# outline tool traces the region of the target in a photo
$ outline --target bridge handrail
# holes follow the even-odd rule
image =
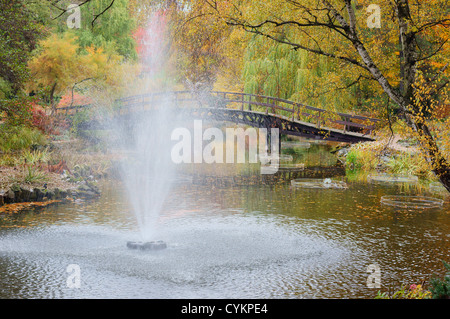
[[[266,107],[266,113],[268,113],[269,108],[273,110],[277,109],[291,113],[293,120],[296,113],[299,118],[301,109],[320,113],[315,115],[304,112],[301,113],[304,116],[314,118],[318,120],[318,127],[325,119],[340,125],[344,125],[344,131],[349,127],[354,127],[358,129],[366,129],[370,132],[374,129],[374,125],[361,124],[351,121],[352,119],[371,122],[374,124],[382,120],[363,116],[331,111],[296,102],[281,98],[255,94],[238,92],[218,91],[196,92],[185,90],[178,91],[158,92],[135,95],[117,99],[116,102],[125,103],[120,109],[127,108],[134,106],[146,104],[145,98],[151,98],[151,102],[155,102],[154,97],[165,96],[169,96],[174,95],[177,101],[196,101],[201,103],[201,99],[203,94],[209,95],[213,94],[219,97],[223,96],[223,100],[227,103],[241,103],[241,110],[243,110],[243,105],[248,103],[250,112],[252,105]],[[93,106],[90,104],[78,105],[62,107],[58,108],[57,111],[66,111],[74,109],[77,111],[82,108],[87,108]],[[322,114],[338,115],[342,120],[328,119],[324,118]],[[189,94],[191,98],[185,99],[179,99],[179,95]],[[276,104],[275,101],[293,106],[290,108]],[[238,97],[238,99],[227,99],[227,95],[233,95]],[[262,102],[265,98],[266,103]],[[244,99],[248,96],[248,100]]]
[[[364,116],[350,114],[346,113],[336,112],[331,111],[315,107],[305,104],[288,100],[281,98],[262,95],[251,94],[247,93],[233,92],[215,91],[211,91],[211,93],[224,94],[224,93],[229,94],[241,95],[269,99],[275,101],[277,101],[296,106],[300,106],[312,111],[315,111],[335,114],[344,117],[370,121],[377,122],[381,121],[380,119],[372,118]],[[242,102],[241,100],[235,102]]]

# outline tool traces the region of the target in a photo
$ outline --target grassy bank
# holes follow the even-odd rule
[[[26,126],[7,126],[3,124],[0,131],[0,205],[12,203],[35,201],[43,201],[59,199],[66,197],[93,197],[99,194],[94,182],[95,180],[106,176],[111,162],[111,157],[105,152],[104,148],[91,144],[68,131],[61,135],[56,136],[45,134],[37,128]]]
[[[429,181],[433,181],[437,180],[429,165],[420,151],[416,146],[413,141],[403,140],[396,136],[390,144],[386,141],[380,141],[360,143],[351,146],[346,153],[341,152],[340,160],[344,163],[347,169],[361,171],[370,172],[374,171],[391,174],[414,175],[423,180]]]

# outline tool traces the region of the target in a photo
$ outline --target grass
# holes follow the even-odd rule
[[[37,129],[24,126],[16,127],[6,126],[4,123],[0,128],[0,150],[5,153],[8,153],[22,150],[29,149],[33,146],[43,146],[47,144],[47,138],[42,132]]]
[[[390,161],[386,164],[391,172],[393,173],[408,174],[413,174],[415,175],[419,169],[419,165],[417,160],[415,157],[410,154],[404,153],[402,153],[397,156],[390,159]]]
[[[9,180],[9,184],[36,184],[40,183],[47,182],[49,179],[45,172],[39,170],[33,167],[30,166],[13,176],[10,176]]]
[[[8,153],[6,154],[2,154],[0,157],[0,167],[3,166],[13,167],[14,166],[20,165],[24,161],[16,154],[12,154]]]
[[[379,168],[387,173],[411,175],[415,175],[421,178],[430,180],[434,179],[434,175],[431,171],[429,165],[421,154],[420,152],[409,153],[411,152],[389,149],[384,149],[384,146],[371,143],[360,143],[352,146],[347,155],[345,164],[346,164],[347,169],[354,170],[371,171]]]
[[[376,168],[379,162],[377,157],[379,150],[368,144],[361,143],[353,146],[348,153],[346,157],[346,166],[351,169],[364,170],[371,170]]]
[[[27,170],[23,178],[23,182],[27,183],[28,184],[40,183],[44,182],[48,180],[48,178],[45,173],[36,169],[32,167],[27,167]]]
[[[40,163],[48,163],[51,158],[51,153],[48,151],[44,149],[45,150],[29,150],[27,149],[22,152],[22,158],[24,159],[25,163],[33,165]]]

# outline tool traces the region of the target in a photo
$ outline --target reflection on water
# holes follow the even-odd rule
[[[143,252],[126,249],[126,241],[138,238],[137,227],[120,183],[104,182],[102,197],[96,201],[87,202],[81,201],[13,215],[0,216],[0,298],[374,298],[377,289],[366,288],[367,266],[374,263],[380,264],[382,290],[429,280],[432,274],[444,275],[441,259],[449,261],[450,231],[450,204],[447,196],[443,208],[423,211],[411,210],[400,210],[380,205],[380,197],[387,194],[406,194],[427,193],[423,188],[368,184],[357,179],[347,180],[348,189],[292,189],[289,183],[218,188],[207,185],[193,185],[188,178],[181,178],[173,186],[158,225],[162,239],[169,244],[166,250],[155,252]],[[81,285],[79,289],[67,287],[67,267],[70,263],[80,265]]]

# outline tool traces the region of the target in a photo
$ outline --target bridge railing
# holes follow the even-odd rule
[[[292,120],[305,120],[314,124],[319,128],[326,126],[333,126],[337,128],[343,129],[343,131],[363,131],[369,135],[374,130],[376,125],[380,120],[375,118],[338,112],[333,112],[304,104],[280,98],[267,96],[244,93],[226,92],[221,92],[213,91],[211,93],[221,97],[229,103],[234,103],[240,105],[241,110],[255,110],[252,106],[255,106],[264,109],[267,114],[275,114],[288,116]]]
[[[359,132],[370,135],[380,120],[375,118],[338,112],[333,112],[304,104],[280,98],[246,93],[219,91],[196,92],[190,91],[173,91],[169,92],[161,92],[138,95],[123,98],[116,100],[119,113],[145,109],[150,106],[157,107],[163,101],[172,102],[181,107],[188,107],[193,105],[197,107],[228,108],[244,111],[263,112],[279,116],[283,116],[292,120],[309,122],[319,128],[329,127],[339,129],[345,131]],[[90,105],[75,106],[58,108],[58,113],[71,114],[82,108],[90,107]]]

